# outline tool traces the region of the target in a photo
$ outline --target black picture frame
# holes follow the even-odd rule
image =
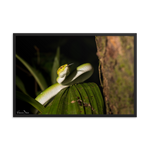
[[[126,119],[138,119],[139,117],[139,110],[138,81],[138,71],[139,65],[138,63],[139,59],[138,55],[139,51],[139,40],[138,42],[139,37],[139,33],[137,33],[137,30],[15,30],[10,33],[10,84],[10,117],[12,120],[31,119],[46,120],[44,119],[58,120],[71,119],[69,120],[76,119],[94,120],[97,119],[105,120],[112,119],[110,120],[121,119],[119,120]],[[16,37],[19,36],[134,36],[134,114],[126,115],[105,115],[107,114],[101,115],[47,115],[21,114],[17,114],[16,111],[16,55],[15,57],[16,51]]]

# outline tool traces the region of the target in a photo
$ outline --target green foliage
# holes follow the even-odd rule
[[[56,83],[57,73],[57,69],[59,68],[60,64],[59,60],[60,62],[60,47],[58,47],[57,50],[54,60],[52,69],[51,74],[51,80],[52,84],[55,84]]]
[[[16,93],[17,99],[24,101],[28,103],[34,107],[36,111],[33,112],[37,115],[37,110],[39,115],[42,114],[92,114],[104,114],[104,103],[99,87],[94,83],[90,83],[76,84],[62,90],[48,103],[45,107],[42,105],[37,101],[28,95],[25,89],[25,87],[23,83],[17,75],[16,78],[16,84],[23,93],[17,91]],[[16,53],[16,58],[26,67],[33,76],[39,85],[42,91],[46,89],[47,87],[46,81],[41,73],[37,70],[31,66],[24,60],[19,56]],[[51,80],[52,84],[56,84],[57,72],[58,67],[59,69],[60,63],[60,49],[58,46],[57,51],[54,60],[53,65],[50,72],[51,72]],[[41,91],[35,91],[36,95],[40,94]]]
[[[42,114],[82,114],[104,114],[104,103],[99,87],[94,83],[84,83],[82,84],[75,84],[71,86],[60,91],[55,97],[46,107],[46,108]]]
[[[16,91],[16,98],[20,100],[24,101],[30,104],[36,109],[40,112],[42,112],[40,113],[44,112],[44,108],[45,110],[44,106],[39,103],[39,102],[27,95],[22,93],[23,92]]]
[[[42,74],[34,68],[32,67],[24,60],[19,56],[16,54],[16,57],[19,61],[20,59],[20,63],[21,61],[23,65],[28,69],[35,79],[39,85],[42,91],[46,89],[48,87],[46,82]]]
[[[25,94],[28,95],[26,91],[25,87],[21,79],[17,76],[16,77],[16,84],[19,89]]]

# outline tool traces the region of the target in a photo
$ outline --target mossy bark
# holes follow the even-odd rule
[[[109,114],[134,114],[134,37],[132,36],[96,36],[95,38],[97,49],[97,54],[99,61],[99,72],[100,84],[103,90],[103,92],[106,108],[106,113]]]

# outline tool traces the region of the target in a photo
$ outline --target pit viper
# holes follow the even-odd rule
[[[54,84],[46,89],[35,98],[35,100],[36,100],[43,105],[52,98],[63,89],[70,86],[74,84],[81,83],[88,79],[93,73],[94,70],[91,64],[90,63],[86,63],[77,67],[75,71],[70,74],[70,70],[69,67],[73,64],[66,64],[61,66],[57,71],[58,76],[56,80],[58,82]]]

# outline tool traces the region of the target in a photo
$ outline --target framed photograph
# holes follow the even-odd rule
[[[57,34],[44,34],[14,33],[13,36],[13,109],[13,117],[136,117],[137,115],[137,96],[136,98],[137,90],[136,84],[137,80],[136,78],[137,54],[137,33],[112,33],[102,34],[98,33],[82,34]]]

